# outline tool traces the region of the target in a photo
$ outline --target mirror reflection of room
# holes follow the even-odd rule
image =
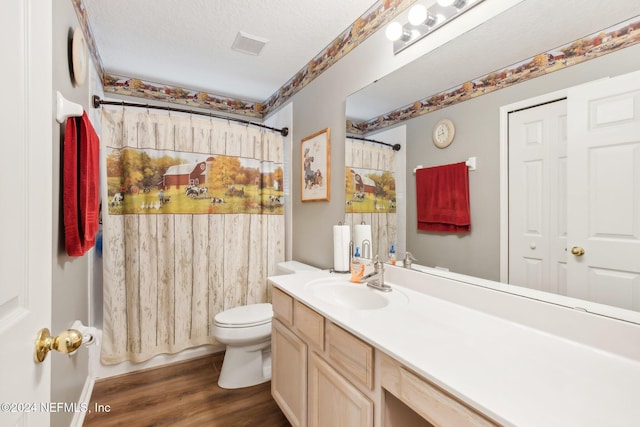
[[[611,10],[605,20],[600,9],[567,4],[556,6],[554,20],[578,14],[580,23],[588,16],[602,17],[600,24],[576,25],[569,28],[527,26],[526,22],[543,22],[537,2],[524,2],[351,95],[347,100],[347,125],[368,138],[402,124],[406,130],[406,180],[407,184],[406,247],[423,266],[479,278],[509,283],[513,292],[527,294],[531,288],[535,297],[545,299],[546,292],[633,311],[640,310],[636,297],[638,289],[637,253],[638,168],[632,136],[629,146],[606,150],[597,145],[583,153],[579,147],[587,129],[578,125],[580,115],[588,114],[580,104],[584,91],[595,90],[586,84],[605,77],[619,76],[638,69],[636,40],[639,19],[631,11]],[[478,167],[468,175],[471,231],[467,233],[420,231],[415,170],[459,163],[476,157]],[[518,33],[521,26],[531,27],[536,43],[502,43],[506,39],[520,40]],[[612,116],[628,114],[619,103],[611,112]],[[609,90],[623,93],[624,79]],[[439,130],[443,121],[451,122],[452,126]],[[579,201],[576,194],[588,194]],[[437,73],[445,66],[447,74]],[[519,22],[517,28],[508,22]]]

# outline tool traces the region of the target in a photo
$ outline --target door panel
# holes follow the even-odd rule
[[[633,215],[638,215],[638,210],[634,207],[638,201],[638,189],[630,185],[621,185],[621,183],[633,183],[635,170],[638,166],[638,159],[634,159],[635,153],[639,152],[639,144],[629,144],[620,146],[600,147],[590,151],[589,178],[590,197],[588,203],[594,219],[590,222],[590,235],[602,238],[611,237],[638,241],[638,218]]]
[[[569,165],[568,185],[569,247],[578,246],[586,250],[582,256],[569,255],[569,295],[593,301],[640,311],[640,153],[640,71],[619,77],[602,80],[572,88],[569,92],[569,130],[570,142],[568,147]]]
[[[52,170],[52,128],[51,47],[52,3],[29,0],[8,0],[3,2],[0,18],[0,50],[3,54],[3,101],[0,105],[0,116],[3,120],[3,151],[0,157],[0,198],[3,202],[0,215],[0,341],[6,344],[0,354],[0,402],[4,403],[0,416],[0,426],[48,426],[50,414],[39,405],[50,401],[50,363],[34,364],[34,343],[37,331],[51,324],[51,280],[52,246],[51,220],[52,196],[51,182]]]
[[[566,110],[566,101],[562,100],[516,112],[509,114],[509,283],[545,291],[563,294],[566,290],[566,250],[566,158],[567,125]]]

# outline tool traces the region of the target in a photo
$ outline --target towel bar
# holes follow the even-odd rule
[[[470,171],[472,171],[476,170],[477,162],[477,158],[475,157],[469,157],[465,162],[466,165]],[[413,171],[414,175],[418,169],[421,169],[425,166],[421,165],[417,165],[414,169]]]
[[[74,103],[68,100],[58,91],[56,93],[56,106],[57,110],[56,115],[56,121],[62,125],[68,117],[82,116],[84,110],[82,105]]]

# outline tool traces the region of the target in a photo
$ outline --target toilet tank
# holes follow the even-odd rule
[[[286,261],[278,263],[276,271],[276,275],[293,274],[298,272],[309,271],[320,271],[320,269],[313,266],[295,261]]]

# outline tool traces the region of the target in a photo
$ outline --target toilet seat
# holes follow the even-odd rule
[[[263,325],[271,323],[273,315],[272,305],[269,303],[257,303],[233,308],[217,314],[214,318],[214,325],[225,328],[245,328]]]

